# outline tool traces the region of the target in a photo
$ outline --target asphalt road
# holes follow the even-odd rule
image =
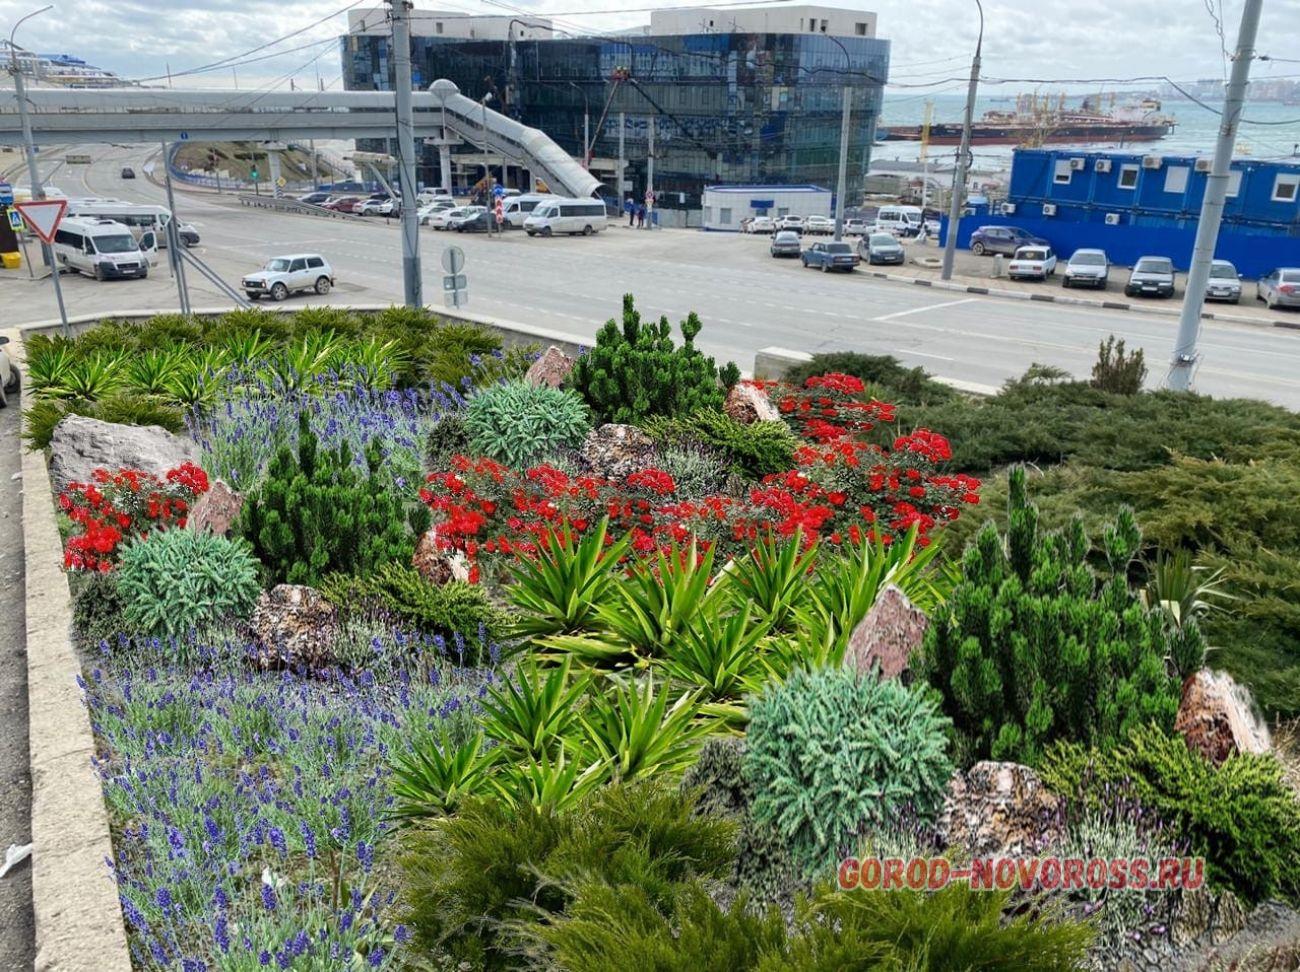
[[[635,231],[615,221],[607,232],[591,238],[530,239],[517,231],[501,239],[421,230],[425,301],[439,307],[442,287],[438,254],[453,240],[466,252],[471,311],[588,336],[619,310],[622,294],[633,292],[644,316],[666,314],[675,321],[695,310],[705,324],[699,342],[706,351],[750,367],[756,350],[773,345],[811,352],[847,349],[890,354],[942,376],[994,387],[1036,362],[1060,367],[1077,376],[1088,376],[1100,341],[1112,333],[1146,352],[1152,386],[1159,385],[1167,371],[1177,320],[1163,316],[968,295],[873,279],[864,274],[826,275],[768,257],[765,238],[684,231]],[[274,255],[300,251],[321,251],[333,264],[340,283],[330,296],[292,298],[297,304],[401,302],[400,237],[396,225],[380,218],[360,224],[248,209],[215,194],[180,193],[177,204],[182,219],[195,225],[203,239],[195,252],[230,281]],[[1300,408],[1300,331],[1205,321],[1196,389],[1217,396],[1250,396]],[[63,167],[53,181],[66,192],[162,203],[164,191],[143,178],[142,165],[154,148],[97,146],[86,149],[97,161],[90,167]],[[65,275],[64,290],[71,314],[140,308],[175,309],[175,290],[164,260],[147,281],[106,282]],[[0,305],[20,323],[57,316],[50,285],[11,272],[0,276]],[[190,291],[195,305],[225,303],[214,288],[190,274]],[[135,166],[140,178],[122,181],[118,172],[125,161]]]

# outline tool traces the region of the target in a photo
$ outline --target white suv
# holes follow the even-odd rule
[[[282,301],[292,293],[309,290],[321,295],[328,294],[335,281],[333,270],[325,259],[317,254],[299,254],[277,257],[269,260],[261,270],[244,276],[240,284],[249,299],[254,300],[262,296],[267,296],[276,301]]]

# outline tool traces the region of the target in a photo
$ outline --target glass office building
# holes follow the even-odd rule
[[[617,196],[616,176],[621,116],[626,189],[637,200],[645,193],[652,119],[654,150],[654,185],[661,208],[699,208],[703,186],[717,183],[837,185],[843,88],[852,88],[847,184],[849,205],[859,200],[888,69],[889,42],[870,36],[833,36],[811,31],[782,33],[721,32],[569,38],[485,39],[417,35],[412,38],[414,85],[422,89],[438,78],[450,78],[466,96],[478,99],[491,92],[490,106],[544,132],[575,157],[582,157],[585,114],[592,138],[592,172],[604,183],[607,196]],[[391,40],[384,32],[353,33],[341,38],[344,82],[349,91],[392,88]],[[421,182],[437,183],[435,150],[425,147],[419,174]],[[385,151],[383,145],[368,145],[362,150]],[[519,177],[512,169],[510,181],[517,186]]]

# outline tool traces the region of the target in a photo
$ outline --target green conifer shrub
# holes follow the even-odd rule
[[[430,517],[427,507],[407,502],[393,489],[391,476],[384,473],[380,440],[374,438],[366,452],[364,469],[355,464],[346,443],[333,450],[321,451],[303,413],[296,449],[282,448],[273,459],[257,492],[247,498],[238,523],[238,532],[249,540],[271,583],[316,584],[329,573],[368,574],[387,562],[408,562],[414,550],[415,535],[427,529]]]
[[[719,369],[712,358],[701,353],[693,343],[703,324],[693,312],[680,326],[684,343],[674,347],[669,321],[665,316],[656,324],[643,324],[630,293],[623,297],[622,325],[610,319],[598,333],[596,346],[577,361],[570,377],[571,384],[582,396],[600,422],[638,425],[654,415],[684,415],[700,409],[718,410],[722,406],[727,389],[739,379],[739,369],[731,362]]]
[[[1036,508],[1027,501],[1024,469],[1011,473],[1006,539],[988,522],[962,557],[962,579],[935,613],[913,667],[942,695],[944,713],[953,721],[960,766],[982,759],[1011,760],[1034,765],[1052,740],[1069,739],[1103,747],[1117,743],[1132,727],[1150,721],[1170,727],[1179,703],[1179,685],[1165,668],[1174,636],[1160,612],[1149,610],[1128,583],[1127,572],[1142,540],[1131,511],[1125,508],[1104,536],[1103,552],[1107,567],[1099,578],[1087,562],[1090,546],[1078,519],[1062,532],[1041,533]]]
[[[767,421],[745,425],[717,410],[699,410],[692,413],[657,417],[646,423],[645,430],[661,447],[704,447],[715,453],[730,469],[732,473],[756,479],[766,475],[787,471],[794,466],[793,453],[799,442],[792,430],[783,422]]]
[[[118,569],[118,592],[124,604],[124,620],[133,632],[162,636],[179,636],[225,620],[247,617],[258,597],[257,564],[246,542],[183,529],[157,531],[128,543],[121,551]]]
[[[581,397],[571,390],[562,390],[544,386],[536,387],[522,381],[487,386],[471,398],[464,412],[464,423],[471,450],[520,470],[533,466],[555,450],[580,447],[591,427],[589,412]]]
[[[882,824],[907,807],[921,820],[929,820],[939,809],[953,767],[946,753],[948,723],[924,689],[906,687],[897,680],[879,680],[842,667],[812,671],[796,670],[785,683],[771,685],[752,702],[743,771],[754,792],[751,813],[756,823],[773,825],[789,846],[792,859],[807,875],[830,875],[849,840],[866,826]]]
[[[1147,374],[1147,368],[1144,361],[1144,351],[1140,348],[1131,353],[1126,351],[1124,340],[1111,335],[1099,345],[1098,359],[1092,370],[1092,386],[1106,392],[1131,396],[1139,393]]]

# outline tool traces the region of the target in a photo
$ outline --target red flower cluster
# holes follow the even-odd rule
[[[886,543],[915,524],[925,545],[934,526],[956,519],[964,504],[978,503],[980,482],[970,476],[941,474],[938,467],[952,455],[945,437],[924,428],[894,439],[892,449],[861,441],[864,433],[895,418],[892,404],[854,399],[863,391],[862,381],[847,375],[832,374],[810,378],[803,389],[793,391],[784,385],[756,382],[811,444],[795,450],[796,469],[769,476],[743,496],[717,495],[690,502],[679,497],[671,474],[648,468],[620,480],[571,475],[547,465],[516,472],[490,460],[456,456],[449,471],[431,474],[419,497],[434,511],[438,539],[445,548],[463,551],[473,563],[483,555],[533,553],[550,530],[567,520],[579,534],[608,516],[611,537],[631,534],[633,550],[644,555],[693,537],[728,554],[744,552],[759,536],[802,534],[806,542],[853,543],[878,536]]]
[[[110,571],[115,563],[120,544],[125,539],[147,535],[149,531],[184,526],[193,500],[209,489],[209,480],[204,470],[189,461],[167,472],[163,478],[135,469],[121,469],[111,473],[103,468],[94,470],[91,483],[71,483],[58,498],[59,507],[72,520],[74,532],[65,545],[64,567],[70,570]]]
[[[894,421],[894,405],[873,399],[864,402],[860,397],[866,389],[863,382],[854,376],[836,373],[809,377],[802,388],[795,389],[779,384],[768,383],[764,386],[775,400],[779,411],[803,438],[822,444],[835,442],[865,433],[879,425]]]

